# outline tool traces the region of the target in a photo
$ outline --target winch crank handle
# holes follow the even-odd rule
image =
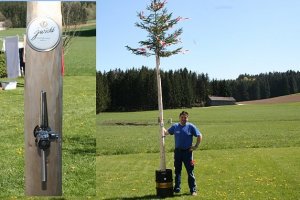
[[[41,165],[41,172],[42,182],[46,182],[47,180],[46,165],[45,150],[43,150],[41,149],[42,162]]]

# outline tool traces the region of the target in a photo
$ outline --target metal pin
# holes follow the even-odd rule
[[[45,91],[41,91],[41,104],[40,102],[41,107],[40,110],[41,108],[41,113],[40,120],[41,120],[40,124],[42,129],[45,130],[47,127],[48,129],[48,119],[47,106],[47,102],[46,93]]]
[[[41,172],[42,182],[46,182],[47,180],[46,170],[46,166],[45,151],[43,150],[41,150],[42,158],[42,163]]]

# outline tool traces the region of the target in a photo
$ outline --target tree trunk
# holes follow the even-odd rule
[[[62,82],[61,67],[62,45],[62,39],[53,50],[47,51],[37,51],[30,47],[27,42],[25,47],[26,53],[26,64],[25,87],[24,103],[25,139],[25,195],[32,196],[58,196],[62,195],[62,154],[61,150],[62,132]],[[44,90],[47,94],[47,105],[49,126],[51,130],[59,134],[60,139],[51,142],[50,148],[45,151],[46,169],[46,173],[47,181],[43,182],[41,173],[42,163],[42,152],[37,145],[33,133],[35,126],[40,125],[40,92]],[[61,6],[61,2],[39,1],[27,2],[27,26],[34,19],[40,17],[48,17],[55,21],[61,31],[62,23]]]

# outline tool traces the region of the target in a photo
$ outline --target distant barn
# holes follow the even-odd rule
[[[213,96],[209,96],[208,100],[207,104],[208,102],[208,106],[215,106],[230,105],[236,105],[236,100],[232,97],[221,97]]]

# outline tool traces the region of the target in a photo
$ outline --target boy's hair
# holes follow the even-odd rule
[[[188,112],[184,111],[182,111],[179,116],[179,117],[183,115],[185,115],[189,116]]]

